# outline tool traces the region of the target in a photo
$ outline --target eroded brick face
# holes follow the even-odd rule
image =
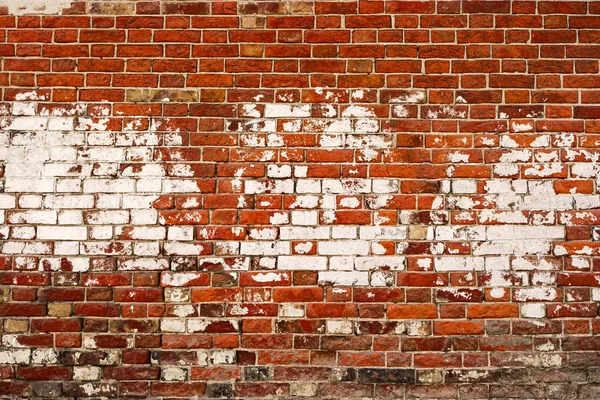
[[[20,0],[0,9],[0,93],[0,398],[293,398],[600,399],[600,350],[598,308],[600,297],[599,88],[600,1],[408,1],[222,2],[216,1],[62,2],[62,13],[54,16],[59,3]]]

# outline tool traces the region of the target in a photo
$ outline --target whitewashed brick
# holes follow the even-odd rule
[[[354,326],[352,321],[344,320],[328,320],[326,322],[327,334],[352,334]]]
[[[358,193],[369,193],[371,190],[371,181],[368,179],[346,179],[340,180],[326,179],[322,181],[323,193],[347,194]]]
[[[318,253],[324,255],[367,255],[370,249],[370,245],[368,241],[350,240],[340,240],[342,241],[337,241],[319,242],[318,247]]]
[[[245,241],[241,243],[240,253],[244,255],[284,255],[290,253],[290,242],[249,242]]]
[[[480,271],[484,270],[485,263],[484,258],[480,257],[436,257],[434,260],[434,266],[436,271]]]
[[[8,222],[12,224],[57,224],[57,212],[52,210],[30,210],[28,211],[16,212],[8,217]]]
[[[283,240],[313,240],[328,239],[330,234],[330,227],[289,227],[281,226],[280,229],[280,238]]]
[[[294,192],[294,181],[292,180],[259,181],[251,180],[246,180],[244,186],[246,194],[263,194],[261,193],[280,194],[287,193],[289,194]]]
[[[185,332],[186,330],[186,321],[183,319],[174,319],[169,318],[165,319],[162,319],[161,322],[160,327],[162,332]]]
[[[329,270],[337,270],[344,271],[342,270],[350,271],[354,270],[354,257],[348,256],[334,256],[329,258]]]
[[[403,226],[361,226],[359,235],[361,239],[374,240],[384,239],[401,240],[407,238],[407,228]]]
[[[521,316],[525,318],[544,318],[546,315],[546,308],[545,304],[541,303],[528,303],[526,304],[521,304],[520,307],[521,312]]]
[[[87,240],[87,228],[83,226],[37,226],[37,235],[38,239],[45,240]]]
[[[357,227],[351,226],[334,226],[330,229],[332,229],[331,236],[334,239],[356,239],[357,237]]]
[[[303,193],[321,193],[321,181],[308,179],[301,179],[296,182],[296,192],[300,194]]]
[[[278,314],[280,318],[302,318],[305,314],[304,309],[304,305],[300,304],[290,303],[281,303],[279,306],[279,314]]]
[[[310,117],[310,104],[295,105],[281,104],[276,104],[270,103],[265,105],[265,118],[277,118]]]
[[[279,166],[275,165],[268,165],[267,168],[267,177],[272,178],[290,178],[292,174],[292,169],[290,165],[283,165]]]
[[[372,270],[379,269],[400,270],[404,270],[406,261],[405,257],[389,256],[384,256],[380,257],[355,257],[355,269],[360,270]]]
[[[283,270],[323,270],[327,269],[327,258],[318,256],[304,256],[295,255],[291,256],[279,256],[277,259],[277,268]]]
[[[48,208],[53,208],[84,209],[90,209],[94,207],[94,199],[93,195],[50,195],[44,197],[44,206]]]
[[[135,184],[135,180],[129,179],[120,179],[116,180],[106,179],[89,179],[84,181],[83,188],[84,193],[123,193],[134,192]]]
[[[333,271],[323,271],[318,273],[318,280],[319,284],[339,286],[368,286],[368,280],[369,276],[368,272],[358,271],[351,272]]]
[[[175,226],[171,227],[168,227],[168,232],[167,236],[168,240],[176,240],[180,241],[193,240],[193,227],[184,227]]]
[[[292,221],[291,221],[292,225],[313,226],[318,224],[318,211],[294,211],[291,213]]]
[[[101,368],[96,366],[85,365],[87,366],[73,366],[73,380],[80,381],[95,381],[100,379],[101,375]]]

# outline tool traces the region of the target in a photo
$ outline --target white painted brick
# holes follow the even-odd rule
[[[35,236],[35,227],[31,226],[18,226],[10,228],[11,232],[11,238],[14,239],[24,240],[25,239],[33,239]],[[9,226],[4,228],[9,229]]]
[[[332,270],[346,271],[350,271],[354,270],[354,257],[348,256],[334,256],[330,257],[329,264],[329,269]]]
[[[5,192],[18,192],[23,193],[27,192],[40,193],[53,193],[55,184],[55,179],[50,178],[30,179],[24,179],[12,178],[6,180]]]
[[[318,273],[318,280],[319,284],[331,285],[338,286],[367,286],[369,282],[368,281],[369,276],[368,272],[358,271],[351,272],[331,271],[323,271]]]
[[[75,255],[80,254],[80,242],[72,242],[62,241],[60,242],[55,242],[54,249],[54,254],[59,255]]]
[[[210,360],[212,364],[234,364],[235,360],[236,352],[235,350],[223,349],[225,350],[212,350],[210,353]]]
[[[523,196],[521,208],[523,210],[546,210],[550,211],[567,210],[573,209],[573,201],[574,199],[572,195],[561,194],[557,195],[533,196]]]
[[[200,190],[196,181],[190,180],[165,179],[164,179],[163,182],[163,192],[168,193],[199,193]]]
[[[352,240],[343,240],[339,241],[318,242],[318,253],[324,255],[367,255],[370,249],[370,245],[368,241]]]
[[[48,131],[74,131],[74,118],[64,117],[56,117],[54,118],[50,118],[48,122]]]
[[[434,261],[435,271],[480,271],[484,270],[484,258],[480,257],[474,257],[471,256],[467,257],[436,257]]]
[[[485,231],[485,227],[479,226],[453,226],[445,225],[435,227],[435,239],[444,241],[463,240],[469,240],[467,241],[476,240],[485,240],[486,236]]]
[[[22,254],[26,255],[31,254],[52,254],[52,248],[48,244],[41,242],[32,242],[10,241],[5,241],[2,247],[2,252],[5,254]]]
[[[158,220],[158,210],[133,210],[130,212],[131,224],[136,225],[149,225],[156,224]]]
[[[161,240],[165,238],[166,232],[166,228],[159,226],[147,226],[143,227],[136,227],[132,229],[120,227],[117,227],[115,230],[116,235],[118,236],[122,235],[125,230],[127,233],[127,237],[132,239],[139,240]]]
[[[90,227],[89,234],[90,239],[103,240],[111,239],[113,236],[113,227],[109,226],[93,226],[95,227]]]
[[[84,221],[82,212],[77,210],[63,210],[58,215],[58,224],[63,225],[83,225]]]
[[[9,216],[8,222],[12,224],[57,224],[57,212],[52,210],[30,210],[28,211],[16,212]]]
[[[314,226],[318,224],[318,211],[294,211],[291,213],[292,221],[292,225]]]
[[[519,243],[512,240],[499,240],[495,241],[477,242],[472,245],[472,254],[477,256],[478,255],[505,255],[514,254],[515,250]]]
[[[283,240],[317,240],[328,239],[330,234],[330,227],[280,227],[280,238]]]
[[[129,221],[129,212],[125,210],[115,210],[113,211],[94,211],[89,214],[87,218],[87,222],[92,225],[97,224],[97,225],[122,224],[127,224]]]
[[[78,381],[95,381],[100,379],[101,375],[101,368],[96,366],[91,366],[88,365],[84,366],[73,366],[73,380]]]
[[[0,194],[0,209],[10,209],[15,208],[16,204],[16,197],[13,195],[4,194]]]
[[[305,314],[304,309],[304,305],[300,304],[290,303],[281,303],[279,306],[279,318],[302,318]]]
[[[81,179],[58,179],[56,183],[56,193],[77,193],[81,192]]]
[[[172,319],[168,318],[170,319],[162,319],[161,321],[161,325],[160,327],[162,332],[185,332],[186,330],[186,321],[183,319]]]
[[[114,194],[97,194],[96,209],[116,209],[120,208],[120,199],[121,199],[120,195]]]
[[[125,160],[125,151],[123,148],[111,147],[88,147],[80,150],[78,155],[81,160],[90,161],[112,161],[116,162]]]
[[[136,183],[136,191],[141,193],[156,192],[160,192],[162,185],[162,179],[151,179],[145,178],[147,179],[139,179]]]
[[[275,165],[268,165],[267,168],[267,177],[272,178],[290,178],[292,174],[292,170],[290,165],[283,165],[279,166]]]
[[[556,194],[554,189],[553,182],[548,180],[540,181],[535,180],[528,182],[528,190],[531,195],[545,195],[547,194],[552,195]]]
[[[141,271],[169,270],[168,259],[146,258],[136,258],[134,259],[130,259],[120,263],[118,268],[119,270],[134,271],[140,270]]]
[[[325,270],[327,267],[327,258],[318,256],[304,256],[295,255],[291,256],[279,256],[277,259],[277,268],[281,270]]]
[[[38,209],[42,208],[42,195],[20,195],[19,198],[18,205],[19,203],[19,208],[29,208]],[[6,207],[9,208],[14,208],[14,206],[12,207]],[[51,207],[45,207],[48,208],[53,208]]]
[[[270,103],[265,105],[265,118],[279,118],[302,117],[310,117],[310,104],[295,105],[281,104],[276,104]]]
[[[142,209],[151,208],[153,204],[159,197],[158,195],[123,195],[123,208],[138,208]]]
[[[54,208],[58,209],[62,208],[75,209],[90,209],[94,207],[94,199],[93,195],[50,195],[44,197],[44,206],[48,208]]]
[[[159,164],[131,164],[123,169],[120,174],[126,177],[151,177],[162,176],[166,175],[164,166]]]
[[[250,180],[246,180],[244,185],[246,194],[260,194],[264,193],[279,194],[287,193],[290,194],[294,192],[294,181],[292,180],[261,181]]]
[[[540,286],[551,286],[556,285],[556,276],[553,272],[549,272],[536,271],[531,274],[531,285]]]
[[[87,228],[79,226],[37,226],[37,235],[38,239],[45,240],[87,240]]]
[[[308,170],[308,166],[294,166],[294,176],[298,178],[306,178],[307,176]]]
[[[358,193],[371,193],[371,180],[367,179],[345,179],[341,180],[325,179],[322,183],[323,189],[323,193],[347,194]]]
[[[407,238],[407,228],[403,226],[361,226],[359,235],[361,239],[373,240],[386,239],[401,240]]]
[[[59,355],[58,352],[52,349],[37,349],[32,352],[31,357],[31,364],[43,364],[45,365],[50,364],[57,364]]]
[[[459,194],[466,194],[477,193],[477,182],[474,180],[468,180],[454,180],[452,183],[452,192]]]
[[[371,273],[370,286],[377,287],[389,287],[394,286],[395,278],[395,273],[390,271],[375,271]]]
[[[12,104],[12,115],[19,116],[35,116],[37,112],[38,103],[34,102],[16,102]]]
[[[246,241],[241,243],[241,247],[240,252],[244,255],[284,255],[290,253],[290,242],[248,242]]]
[[[254,240],[275,240],[277,237],[277,229],[275,228],[252,228],[254,229],[250,229],[248,234],[251,239]]]
[[[355,269],[360,270],[374,270],[378,269],[395,270],[404,270],[406,261],[405,262],[405,257],[389,256],[381,257],[355,257]]]
[[[593,209],[600,208],[600,195],[574,195],[575,203],[575,209],[581,210],[584,209]],[[598,187],[598,182],[596,186]]]
[[[352,334],[354,325],[352,321],[344,320],[327,320],[326,323],[327,334]]]
[[[547,226],[543,227],[525,226],[514,226],[515,234],[515,238],[520,239],[561,239],[565,238],[565,228],[561,226]]]
[[[538,286],[540,287],[522,288],[518,288],[514,289],[514,297],[515,301],[521,302],[542,301],[549,301],[554,300],[557,296],[557,292],[556,288]]]
[[[180,367],[162,367],[161,370],[161,381],[183,381],[187,380],[187,376],[188,372],[187,369]]]
[[[372,185],[373,193],[398,193],[398,180],[382,179],[372,179]]]
[[[302,209],[311,209],[319,207],[319,201],[320,197],[315,195],[299,195],[295,197],[294,202],[291,203],[289,207],[291,209],[301,208]]]
[[[521,304],[520,308],[521,310],[521,316],[525,318],[544,318],[546,315],[546,308],[545,304],[541,303],[528,303],[526,304]]]
[[[357,227],[351,226],[334,226],[330,229],[332,229],[331,237],[334,239],[356,239],[357,237]]]
[[[168,234],[167,236],[168,240],[193,240],[193,227],[186,227],[175,226],[171,227],[168,227]]]
[[[83,190],[86,193],[123,193],[134,192],[135,180],[129,179],[120,179],[116,180],[108,179],[88,179],[84,181]]]
[[[21,131],[42,131],[46,129],[48,122],[48,118],[32,116],[23,116],[21,117],[13,117],[15,118],[5,120],[8,124],[4,129],[10,130]]]
[[[163,245],[165,255],[182,255],[197,256],[201,255],[206,246],[199,243],[175,242],[165,242]]]
[[[505,256],[501,256],[499,257],[485,257],[485,271],[506,270],[510,270],[510,258]]]
[[[70,264],[73,272],[84,272],[89,270],[90,264],[90,258],[70,257],[67,259]],[[63,266],[64,258],[40,258],[40,264],[48,268],[52,271],[61,271]]]
[[[296,182],[296,192],[299,193],[321,193],[321,182],[317,180],[303,179],[301,179]]]

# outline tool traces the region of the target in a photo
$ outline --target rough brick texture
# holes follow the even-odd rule
[[[304,1],[272,2],[3,0],[0,18],[0,318],[0,398],[253,398],[600,399],[600,227],[600,74],[600,1]]]

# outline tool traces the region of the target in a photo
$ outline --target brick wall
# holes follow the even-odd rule
[[[600,1],[364,1],[356,2],[62,1],[4,0],[0,22],[0,247],[0,397],[174,398],[262,397],[479,399],[496,398],[600,398],[600,330],[600,228],[599,158],[600,136]]]

